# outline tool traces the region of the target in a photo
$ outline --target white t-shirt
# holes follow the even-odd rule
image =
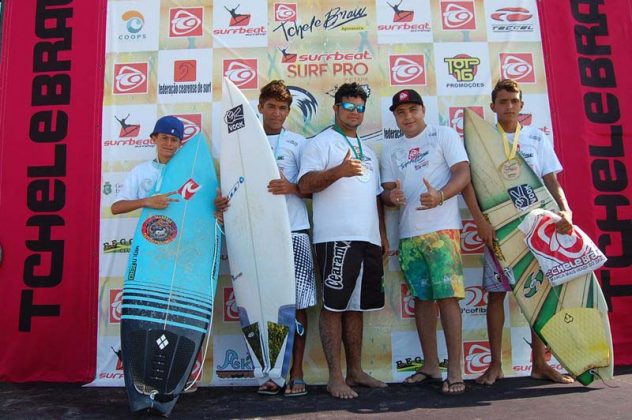
[[[117,195],[115,202],[123,200],[135,200],[145,198],[154,192],[154,188],[161,175],[163,168],[167,165],[151,160],[139,164],[130,171]]]
[[[518,147],[518,151],[535,173],[535,174],[541,178],[545,175],[552,173],[557,173],[562,171],[562,167],[556,155],[552,144],[544,132],[532,126],[523,126],[521,129]],[[512,145],[515,133],[507,133],[508,140]]]
[[[450,167],[460,162],[469,161],[462,141],[457,133],[451,127],[428,125],[420,134],[413,138],[402,137],[398,139],[385,141],[381,161],[381,172],[382,182],[395,182],[399,179],[408,204],[400,210],[400,238],[408,238],[445,229],[458,229],[462,228],[457,196],[446,199],[443,205],[421,211],[416,208],[421,206],[420,195],[428,190],[423,181],[424,177],[435,189],[439,190],[447,184],[451,177]]]
[[[379,163],[376,155],[366,144],[362,144],[364,175],[339,179],[322,191],[313,194],[313,243],[319,243],[337,241],[366,241],[380,246],[379,220],[377,211],[376,198],[382,191],[379,172]],[[339,165],[343,160],[350,147],[344,137],[330,127],[306,143],[301,160],[299,179],[308,172],[327,170]],[[353,146],[356,154],[360,155],[357,138],[347,138]]]
[[[279,169],[290,182],[296,184],[298,181],[298,176],[300,165],[301,154],[306,144],[306,139],[302,136],[298,134],[284,129],[279,135],[268,135],[268,140],[275,157]],[[295,194],[285,195],[288,209],[291,230],[296,231],[310,228],[306,205],[304,200]]]

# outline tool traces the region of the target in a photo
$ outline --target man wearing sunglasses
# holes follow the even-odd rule
[[[464,297],[463,270],[460,249],[460,232],[462,228],[457,196],[469,183],[470,177],[468,158],[462,142],[458,135],[452,128],[425,124],[425,109],[422,98],[415,90],[406,89],[393,95],[391,110],[404,137],[385,143],[381,161],[381,172],[384,191],[381,196],[386,205],[398,207],[400,212],[399,229],[400,233],[399,254],[401,268],[411,293],[415,299],[415,320],[424,357],[424,365],[404,381],[409,384],[431,383],[441,378],[437,346],[435,301],[439,310],[448,351],[448,368],[447,379],[443,385],[442,392],[449,395],[462,393],[465,389],[461,370],[462,350],[461,313],[458,301]]]
[[[382,254],[388,249],[379,194],[381,190],[378,161],[374,152],[361,141],[356,131],[363,121],[367,95],[366,91],[357,83],[341,84],[335,95],[334,111],[336,123],[308,142],[301,159],[299,178],[299,188],[302,194],[313,194],[313,241],[315,245],[316,256],[323,280],[323,297],[324,305],[321,310],[319,323],[321,339],[329,371],[328,391],[334,397],[344,399],[356,398],[358,394],[353,390],[352,386],[386,387],[385,383],[372,377],[362,370],[361,353],[363,322],[363,312],[383,309],[384,301]],[[345,379],[341,367],[341,343],[344,343],[347,370]]]

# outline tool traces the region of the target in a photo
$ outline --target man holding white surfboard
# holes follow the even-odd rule
[[[470,176],[467,154],[458,135],[452,128],[425,124],[425,108],[421,96],[414,90],[406,89],[394,94],[390,108],[404,136],[386,144],[383,150],[381,161],[381,172],[384,190],[381,196],[386,205],[394,206],[400,209],[399,235],[401,239],[399,245],[400,265],[411,293],[415,299],[415,319],[424,358],[424,365],[404,381],[408,384],[418,384],[435,382],[441,380],[436,334],[436,304],[439,310],[448,352],[448,367],[447,378],[443,385],[442,392],[447,395],[459,394],[465,391],[461,370],[462,350],[462,324],[459,300],[464,298],[463,271],[460,249],[460,232],[462,228],[457,196],[469,182]]]
[[[519,114],[523,107],[522,92],[517,82],[509,78],[498,82],[492,91],[490,108],[497,116],[497,129],[501,133],[507,159],[499,168],[501,175],[509,179],[518,176],[521,170],[520,163],[515,157],[516,152],[520,154],[538,177],[542,179],[544,184],[559,207],[561,219],[556,225],[559,232],[568,233],[572,228],[572,215],[563,190],[559,184],[556,174],[561,171],[562,167],[546,134],[534,127],[520,125]],[[487,324],[491,355],[491,362],[486,372],[475,380],[480,384],[491,385],[503,377],[502,364],[502,334],[504,323],[504,300],[507,292],[512,292],[509,283],[490,249],[493,248],[496,237],[495,230],[480,210],[472,184],[463,191],[463,196],[476,224],[480,237],[486,245],[483,279],[483,285],[488,292]],[[573,383],[573,378],[558,372],[545,362],[546,348],[542,341],[532,329],[532,378],[544,379],[560,383]]]
[[[299,189],[304,194],[313,194],[314,241],[317,260],[323,280],[323,303],[319,323],[321,339],[329,371],[328,391],[334,397],[344,399],[356,398],[358,394],[353,390],[352,386],[387,387],[385,383],[372,377],[362,370],[361,361],[363,323],[363,312],[383,309],[384,303],[382,254],[388,250],[381,203],[378,197],[381,191],[378,159],[374,152],[361,141],[356,131],[363,121],[367,97],[366,91],[356,83],[345,83],[336,90],[334,106],[335,123],[308,142],[302,157],[299,178]],[[342,373],[340,350],[343,342],[345,349],[347,373],[345,378]]]
[[[284,124],[289,114],[292,101],[292,95],[282,80],[273,80],[260,90],[258,109],[262,117],[261,122],[279,169],[280,178],[271,180],[268,185],[268,192],[277,195],[284,195],[286,199],[292,237],[296,286],[296,316],[298,327],[294,337],[292,353],[292,366],[290,370],[290,378],[285,389],[285,396],[291,397],[307,395],[307,391],[303,376],[303,359],[306,341],[307,319],[306,309],[316,304],[316,290],[312,255],[308,231],[310,227],[304,196],[299,192],[297,184],[301,154],[306,142],[303,136],[285,129]],[[282,387],[270,378],[259,387],[258,393],[265,395],[277,395]],[[229,200],[218,192],[215,202],[218,211],[223,212],[229,205]]]

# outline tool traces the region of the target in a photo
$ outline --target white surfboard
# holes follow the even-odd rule
[[[289,364],[295,327],[295,284],[293,255],[290,225],[285,197],[267,192],[268,181],[281,177],[264,131],[247,99],[233,83],[225,78],[223,83],[221,132],[220,153],[221,194],[230,198],[230,206],[224,214],[226,241],[234,292],[239,312],[240,322],[255,368],[255,375],[260,378],[268,375],[282,384]]]

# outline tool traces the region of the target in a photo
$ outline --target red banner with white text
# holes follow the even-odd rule
[[[632,38],[632,0],[565,0],[561,1],[538,1],[553,126],[556,133],[556,148],[565,169],[560,179],[574,214],[574,222],[583,228],[595,241],[608,258],[608,262],[597,272],[610,308],[610,317],[616,365],[632,364],[632,270],[632,188],[630,184],[632,171],[632,79],[632,50],[629,43]]]
[[[5,1],[0,70],[0,244],[3,251],[0,266],[0,381],[44,381],[87,382],[94,376],[98,280],[98,217],[100,170],[100,145],[106,1],[43,0]]]

